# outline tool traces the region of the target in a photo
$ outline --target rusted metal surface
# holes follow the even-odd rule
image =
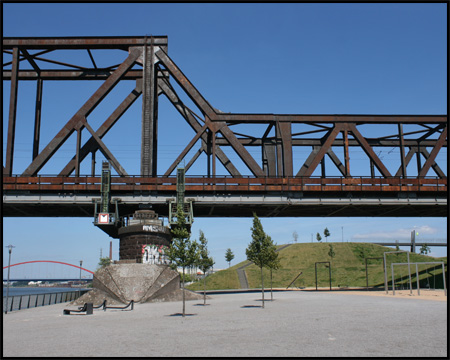
[[[41,119],[42,101],[43,80],[40,78],[38,78],[37,83],[36,95],[35,116],[34,132],[33,145],[33,155],[32,159],[34,160],[37,156],[39,152],[40,130]]]
[[[358,192],[406,192],[410,191],[425,192],[435,192],[443,194],[447,193],[447,179],[425,178],[366,178],[360,177],[348,179],[344,177],[332,178],[289,177],[285,178],[253,177],[186,177],[186,192],[195,191],[258,192],[296,192],[300,191],[341,192],[345,193],[349,191]],[[25,177],[17,176],[9,177],[3,176],[3,190],[53,191],[57,192],[82,190],[87,191],[99,191],[101,183],[101,177],[78,176],[72,177],[59,176],[51,177]],[[111,192],[121,193],[131,191],[151,191],[176,192],[176,177],[146,177],[125,176],[111,178]]]
[[[43,49],[54,48],[77,49],[119,49],[128,50],[129,47],[136,46],[141,46],[145,45],[146,37],[120,36],[122,37],[50,37],[28,37],[26,38],[10,37],[3,38],[3,49],[11,49],[18,46],[30,49]],[[154,36],[154,45],[167,46],[167,36]]]
[[[155,54],[164,66],[165,66],[172,76],[183,89],[191,99],[198,107],[202,111],[203,115],[207,115],[211,120],[216,115],[215,111],[195,87],[188,79],[179,68],[166,53],[160,48]]]
[[[229,123],[265,123],[280,122],[303,123],[326,123],[333,124],[337,123],[382,124],[389,124],[401,122],[405,124],[426,124],[447,123],[447,116],[437,115],[350,115],[295,115],[273,114],[219,114],[211,119],[217,121],[225,121]]]
[[[445,127],[440,135],[438,140],[436,144],[433,148],[423,167],[420,169],[419,176],[425,176],[430,168],[435,162],[435,159],[442,147],[447,138],[447,127]]]
[[[19,70],[17,76],[18,80],[23,80],[27,81],[36,80],[39,78],[43,80],[104,80],[112,74],[114,70],[90,69],[82,70],[42,70],[39,72],[28,70]],[[122,77],[123,80],[133,80],[142,79],[142,70],[136,70],[130,69]],[[11,80],[11,71],[3,70],[3,80]],[[168,71],[158,71],[158,77],[163,78],[168,76]]]
[[[157,86],[155,86],[156,73],[157,71],[155,64],[154,51],[154,41],[152,36],[150,39],[150,46],[147,46],[147,40],[145,43],[143,51],[143,58],[142,62],[143,70],[143,76],[142,80],[143,84],[142,115],[141,148],[141,175],[149,176],[153,176],[157,175],[157,125],[158,121],[157,104]]]
[[[112,89],[117,84],[124,72],[128,70],[133,65],[137,58],[141,53],[138,49],[134,49],[123,63],[118,68],[99,88],[90,98],[67,123],[46,147],[33,161],[23,173],[24,176],[36,175],[38,171],[42,168],[49,159],[76,129],[76,128],[85,126],[85,118]]]
[[[17,75],[18,67],[18,49],[16,46],[13,50],[13,61],[11,81],[11,86],[9,108],[8,128],[7,139],[6,158],[6,162],[3,173],[7,175],[12,175],[14,152],[14,147],[15,133],[16,121],[17,103],[18,83]]]
[[[3,79],[11,83],[10,106],[4,175],[14,175],[13,165],[17,90],[20,79],[37,81],[37,89],[32,160],[21,176],[38,176],[40,171],[73,132],[77,131],[77,145],[67,164],[58,174],[66,176],[72,174],[81,175],[81,162],[92,153],[92,175],[95,175],[95,153],[101,151],[120,175],[128,179],[126,170],[101,139],[143,92],[142,125],[141,175],[157,179],[157,143],[158,95],[164,94],[194,131],[192,136],[186,135],[188,146],[173,158],[164,174],[170,175],[182,160],[187,160],[186,171],[199,159],[202,152],[207,154],[207,176],[217,179],[216,157],[232,177],[241,179],[241,172],[224,152],[225,147],[231,148],[244,163],[246,172],[257,178],[268,179],[273,176],[288,180],[289,184],[269,184],[278,191],[287,185],[293,191],[302,191],[307,186],[320,187],[324,192],[350,186],[357,188],[360,184],[297,184],[290,179],[298,177],[304,180],[320,172],[322,178],[327,178],[325,157],[328,156],[344,178],[352,180],[350,148],[358,147],[366,154],[369,161],[368,175],[375,180],[375,168],[386,179],[407,177],[408,165],[415,156],[417,163],[417,179],[426,177],[432,168],[439,179],[447,179],[446,172],[437,164],[438,154],[447,148],[447,115],[396,115],[252,114],[224,113],[214,108],[198,90],[167,53],[167,36],[142,37],[3,38],[3,52],[13,59],[3,64]],[[102,85],[39,153],[41,107],[43,82],[49,80],[102,80]],[[136,87],[96,131],[89,122],[89,115],[118,82],[129,80],[136,81]],[[95,49],[105,49],[129,53],[122,63],[100,67],[95,58]],[[391,174],[382,158],[377,154],[376,147],[398,147],[400,166],[395,175]],[[47,56],[59,50],[86,51],[90,61],[87,65],[77,63],[71,58],[54,60]],[[397,125],[396,130],[377,137],[364,136],[363,126],[370,124]],[[268,124],[262,135],[254,133],[244,134],[233,130],[235,124]],[[417,184],[407,185],[400,182],[390,184],[389,190],[380,185],[371,184],[373,191],[395,191],[397,187],[413,192]],[[294,152],[298,147],[309,148],[309,154],[294,162]],[[182,102],[182,96],[190,97],[198,109],[200,116]],[[207,185],[213,189],[229,189],[229,186],[242,186],[216,183]],[[258,158],[250,154],[248,147],[257,147],[261,150]],[[175,79],[184,94],[177,94],[171,84]],[[83,144],[81,140],[81,133],[84,128],[91,134]],[[31,69],[18,69],[21,61],[30,63]],[[145,186],[157,186],[158,192],[170,184],[149,184]],[[293,128],[301,124],[302,131],[294,133]],[[195,153],[191,159],[184,159],[191,150]],[[255,183],[256,188],[261,189],[262,183]],[[127,182],[128,186],[144,186]],[[343,152],[337,152],[336,148],[343,148]]]
[[[100,139],[103,138],[112,127],[120,118],[133,103],[135,102],[142,92],[141,81],[137,81],[136,87],[123,101],[113,112],[98,129],[95,133]],[[97,141],[92,136],[83,146],[80,150],[80,162],[90,153],[95,153],[99,148]],[[74,171],[75,167],[75,158],[73,158],[65,167],[60,173],[59,175],[66,176],[70,175]]]

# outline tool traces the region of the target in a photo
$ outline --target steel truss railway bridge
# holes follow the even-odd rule
[[[312,216],[447,217],[447,168],[438,164],[438,154],[446,154],[448,115],[338,115],[225,113],[213,107],[196,88],[168,54],[168,40],[166,36],[147,37],[3,38],[3,81],[10,82],[10,93],[6,155],[3,167],[3,216],[18,217],[46,216],[91,217],[94,213],[94,202],[99,198],[101,189],[101,173],[95,166],[95,156],[100,151],[117,173],[111,179],[111,203],[116,205],[119,214],[130,214],[137,209],[151,205],[153,210],[164,216],[168,214],[168,199],[176,196],[176,169],[184,160],[186,172],[186,197],[193,199],[195,217],[249,217],[254,211],[260,216],[308,217]],[[93,80],[100,82],[98,88],[72,117],[62,122],[50,121],[57,134],[46,144],[40,144],[41,117],[44,100],[43,82],[55,81],[76,82]],[[102,139],[139,97],[142,97],[140,174],[130,175]],[[186,146],[173,160],[164,173],[158,173],[158,99],[162,94],[167,98],[192,130]],[[89,122],[89,115],[119,83],[131,84],[129,93],[105,119],[102,125],[95,130]],[[29,164],[21,174],[15,173],[13,165],[17,155],[14,150],[16,131],[25,127],[34,129]],[[19,83],[36,82],[36,97],[34,117],[26,126],[17,115],[17,108],[21,103],[18,94]],[[58,174],[47,176],[40,171],[72,135],[76,136],[76,148]],[[369,164],[363,175],[356,177],[349,153],[356,148],[364,152]],[[391,147],[398,155],[397,169],[390,170],[378,152]],[[120,53],[122,60],[117,64],[117,56],[111,57],[111,63],[101,66],[96,61],[96,53]],[[264,126],[264,131],[244,134],[233,129],[240,124]],[[205,173],[192,176],[188,171],[194,163],[206,158]],[[245,175],[230,159],[229,152],[237,154],[245,167]],[[92,164],[90,174],[81,174],[81,164],[90,157]],[[327,176],[326,160],[339,171],[340,176]],[[78,63],[76,53],[82,53],[90,62]],[[307,155],[300,159],[294,155],[298,149],[307,150]],[[260,155],[258,159],[250,154],[249,148],[258,149]],[[226,177],[218,174],[219,162],[226,172]],[[192,109],[186,105],[186,97],[197,107]],[[177,94],[173,82],[182,90]]]

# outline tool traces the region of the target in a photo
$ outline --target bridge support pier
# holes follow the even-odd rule
[[[165,255],[165,250],[170,246],[172,238],[170,231],[168,227],[163,226],[162,220],[158,220],[158,215],[152,210],[139,210],[134,213],[133,217],[128,220],[126,225],[118,229],[118,236],[120,240],[119,247],[119,260],[139,263],[160,264],[168,264],[169,262]]]

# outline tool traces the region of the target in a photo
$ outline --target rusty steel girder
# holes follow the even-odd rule
[[[140,37],[105,37],[3,38],[3,52],[12,58],[3,64],[3,81],[10,81],[10,90],[6,159],[3,169],[3,176],[13,176],[18,88],[19,81],[36,81],[37,85],[32,160],[21,176],[29,178],[38,176],[42,168],[73,133],[77,131],[77,142],[76,151],[66,165],[59,171],[60,176],[80,175],[80,164],[90,153],[94,159],[96,151],[101,152],[109,161],[119,175],[126,177],[127,172],[107,146],[102,139],[137,99],[142,95],[141,177],[158,178],[157,167],[158,96],[164,95],[194,131],[187,146],[176,156],[163,174],[169,177],[182,160],[187,160],[186,171],[197,161],[203,152],[207,155],[207,174],[201,174],[214,178],[217,174],[217,158],[232,178],[241,178],[241,173],[224,151],[226,146],[237,154],[253,177],[260,178],[311,178],[320,165],[322,177],[326,178],[324,157],[328,156],[343,178],[352,179],[349,149],[356,146],[365,153],[370,162],[370,177],[375,178],[375,167],[383,178],[407,178],[407,166],[415,156],[417,160],[417,178],[423,178],[429,175],[429,170],[433,169],[439,179],[447,179],[446,173],[436,162],[437,156],[442,149],[447,147],[447,115],[331,115],[289,114],[250,114],[224,113],[214,108],[195,87],[167,53],[168,43],[166,36]],[[39,152],[42,94],[43,81],[103,80],[102,84],[62,128],[52,140]],[[89,123],[89,114],[95,109],[120,81],[136,81],[136,86],[96,131]],[[121,63],[99,67],[92,51],[97,49],[125,51],[128,55]],[[392,174],[376,152],[374,147],[391,147],[400,149],[400,168]],[[50,59],[48,55],[62,50],[86,51],[91,62],[89,66],[74,63],[70,58],[66,61]],[[366,124],[397,124],[398,132],[377,137],[365,137],[359,129]],[[266,124],[267,128],[261,136],[255,133],[246,135],[232,130],[236,124]],[[311,153],[299,163],[294,163],[294,151],[296,147],[307,147]],[[187,107],[182,99],[183,95],[189,97],[197,108],[200,114]],[[249,147],[256,147],[260,149],[261,158],[257,160],[249,152]],[[171,79],[175,81],[184,93],[181,97],[170,83]],[[309,130],[293,133],[296,124],[307,126]],[[82,145],[81,134],[85,128],[89,133],[89,139]],[[416,125],[418,129],[408,132],[403,129],[404,125]],[[32,69],[20,69],[21,62],[27,62]],[[185,159],[189,152],[197,149],[192,159]],[[336,148],[343,148],[343,158],[339,158]],[[95,176],[94,165],[91,176]],[[136,65],[143,68],[135,70]],[[422,165],[421,158],[426,159]]]

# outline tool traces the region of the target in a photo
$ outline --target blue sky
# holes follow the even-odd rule
[[[169,55],[207,100],[216,108],[225,112],[307,114],[447,114],[447,4],[289,4],[119,4],[8,4],[3,4],[3,35],[21,37],[44,36],[125,36],[168,35]],[[107,256],[111,238],[93,226],[91,218],[3,218],[3,244],[14,244],[13,263],[31,260],[57,260],[77,264],[81,259],[90,270],[96,269],[101,248]],[[330,241],[354,241],[370,238],[408,239],[412,229],[417,229],[422,237],[447,239],[447,218],[262,218],[264,229],[279,244],[291,242],[294,229],[299,235],[299,242],[311,242],[311,235],[328,227],[331,233]],[[231,248],[236,256],[232,264],[245,260],[245,249],[250,240],[251,218],[195,218],[192,237],[197,238],[200,229],[204,231],[217,268],[227,267],[224,256],[227,247]],[[44,86],[41,150],[97,88],[99,84],[95,82],[80,83],[70,90],[59,82],[46,82]],[[141,108],[139,99],[103,140],[130,174],[138,174],[139,166]],[[183,134],[184,129],[191,131],[166,99],[160,99],[159,118],[160,134],[158,173],[162,173],[189,141]],[[19,87],[18,128],[22,127],[16,138],[16,155],[13,172],[21,174],[31,159],[33,113],[35,83]],[[109,112],[134,87],[133,83],[116,88],[92,114],[89,119],[95,129]],[[47,174],[56,173],[73,153],[75,139],[70,139],[41,171]],[[361,175],[369,175],[361,153],[350,154],[356,171]],[[393,168],[398,167],[397,158],[386,147],[380,155]],[[9,83],[4,87],[3,118],[8,115]],[[446,173],[446,155],[441,152],[437,162]],[[445,256],[446,248],[433,248],[432,255]],[[118,259],[118,240],[113,240],[113,258]],[[6,147],[5,137],[7,126],[3,120],[3,153]],[[82,172],[90,172],[90,165],[88,160],[82,167]],[[191,170],[195,174],[205,170],[199,166]],[[7,248],[3,249],[3,263],[7,262]],[[102,53],[95,55],[98,62],[102,62]]]

